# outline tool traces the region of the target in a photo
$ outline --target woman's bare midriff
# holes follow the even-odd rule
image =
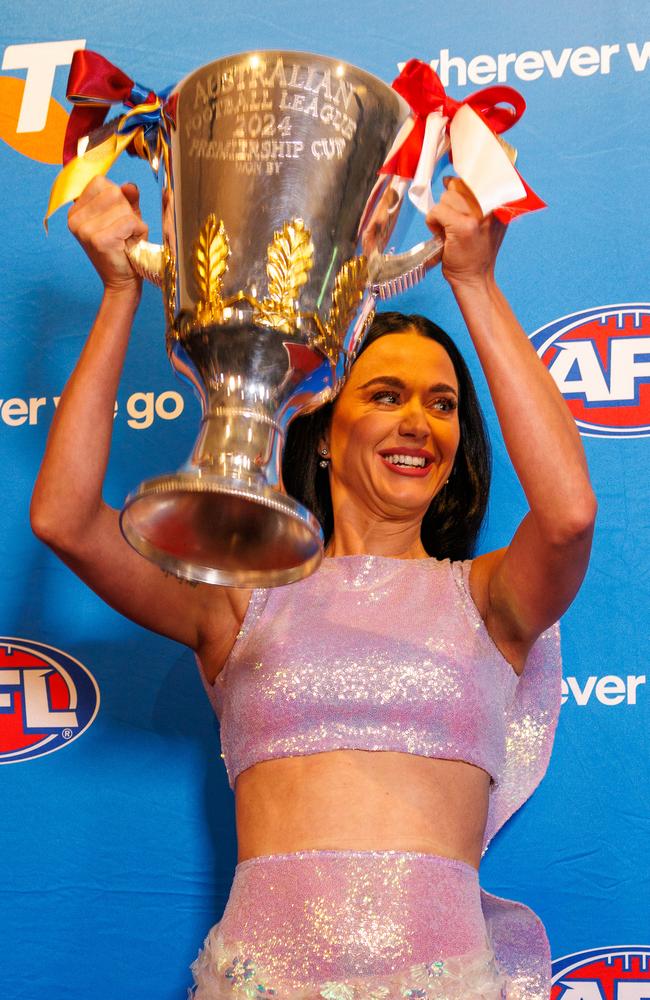
[[[427,758],[401,752],[383,751],[338,750],[316,754],[267,760],[250,767],[239,775],[235,787],[239,862],[259,856],[309,850],[395,850],[431,853],[461,860],[479,868],[488,805],[490,778],[485,771],[468,763]]]

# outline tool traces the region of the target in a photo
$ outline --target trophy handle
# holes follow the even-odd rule
[[[164,246],[140,240],[133,244],[126,246],[125,253],[134,271],[140,276],[158,287],[162,287],[164,267]]]
[[[439,236],[434,236],[425,242],[421,242],[406,252],[395,254],[382,254],[375,250],[371,254],[368,260],[369,281],[373,295],[383,300],[405,291],[421,281],[426,273],[440,261],[445,241]]]
[[[384,254],[374,251],[370,256],[368,262],[369,283],[374,296],[384,300],[401,293],[419,283],[428,271],[440,261],[445,240],[438,236],[434,236],[428,240],[422,242],[405,252]],[[140,276],[158,287],[162,286],[164,267],[164,246],[143,240],[139,240],[134,244],[125,248],[126,255],[135,272]]]

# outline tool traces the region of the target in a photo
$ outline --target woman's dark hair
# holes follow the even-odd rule
[[[469,370],[453,340],[433,322],[418,314],[408,315],[394,312],[376,314],[359,355],[383,335],[413,331],[440,344],[450,357],[458,380],[460,441],[453,468],[447,484],[433,499],[422,521],[421,540],[428,555],[440,559],[461,560],[472,556],[485,513],[490,485],[491,465],[490,448],[483,417]],[[283,460],[283,479],[287,491],[312,511],[321,524],[327,545],[334,528],[328,470],[319,466],[318,443],[326,436],[335,403],[330,403],[311,414],[296,418],[289,427]]]

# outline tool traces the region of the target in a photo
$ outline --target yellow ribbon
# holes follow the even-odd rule
[[[113,164],[132,141],[140,157],[150,160],[149,149],[142,137],[144,131],[142,127],[132,131],[122,131],[123,124],[132,116],[157,110],[160,106],[160,100],[136,106],[121,118],[116,131],[100,144],[88,150],[69,161],[56,177],[51,190],[44,225],[47,232],[49,219],[61,206],[76,199],[94,177],[107,174]],[[160,155],[161,136],[159,129],[158,150],[156,156]]]
[[[115,133],[99,145],[69,161],[56,177],[51,190],[44,224],[47,231],[48,219],[63,205],[76,199],[94,177],[107,174],[114,162],[133,139],[133,134],[121,134]]]

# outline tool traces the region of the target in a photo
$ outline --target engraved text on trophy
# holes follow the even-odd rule
[[[342,159],[348,142],[355,134],[357,123],[353,116],[355,88],[345,77],[343,67],[317,68],[298,62],[289,62],[282,55],[267,63],[261,57],[253,56],[219,73],[211,73],[195,82],[193,113],[185,123],[185,137],[189,142],[189,154],[192,158],[232,162],[239,172],[256,175],[273,175],[279,173],[284,163],[306,157],[321,160]],[[321,134],[315,136],[311,133],[307,144],[296,133],[296,123],[304,116],[318,123]],[[220,124],[213,138],[206,137],[206,128],[211,134],[216,121]]]

